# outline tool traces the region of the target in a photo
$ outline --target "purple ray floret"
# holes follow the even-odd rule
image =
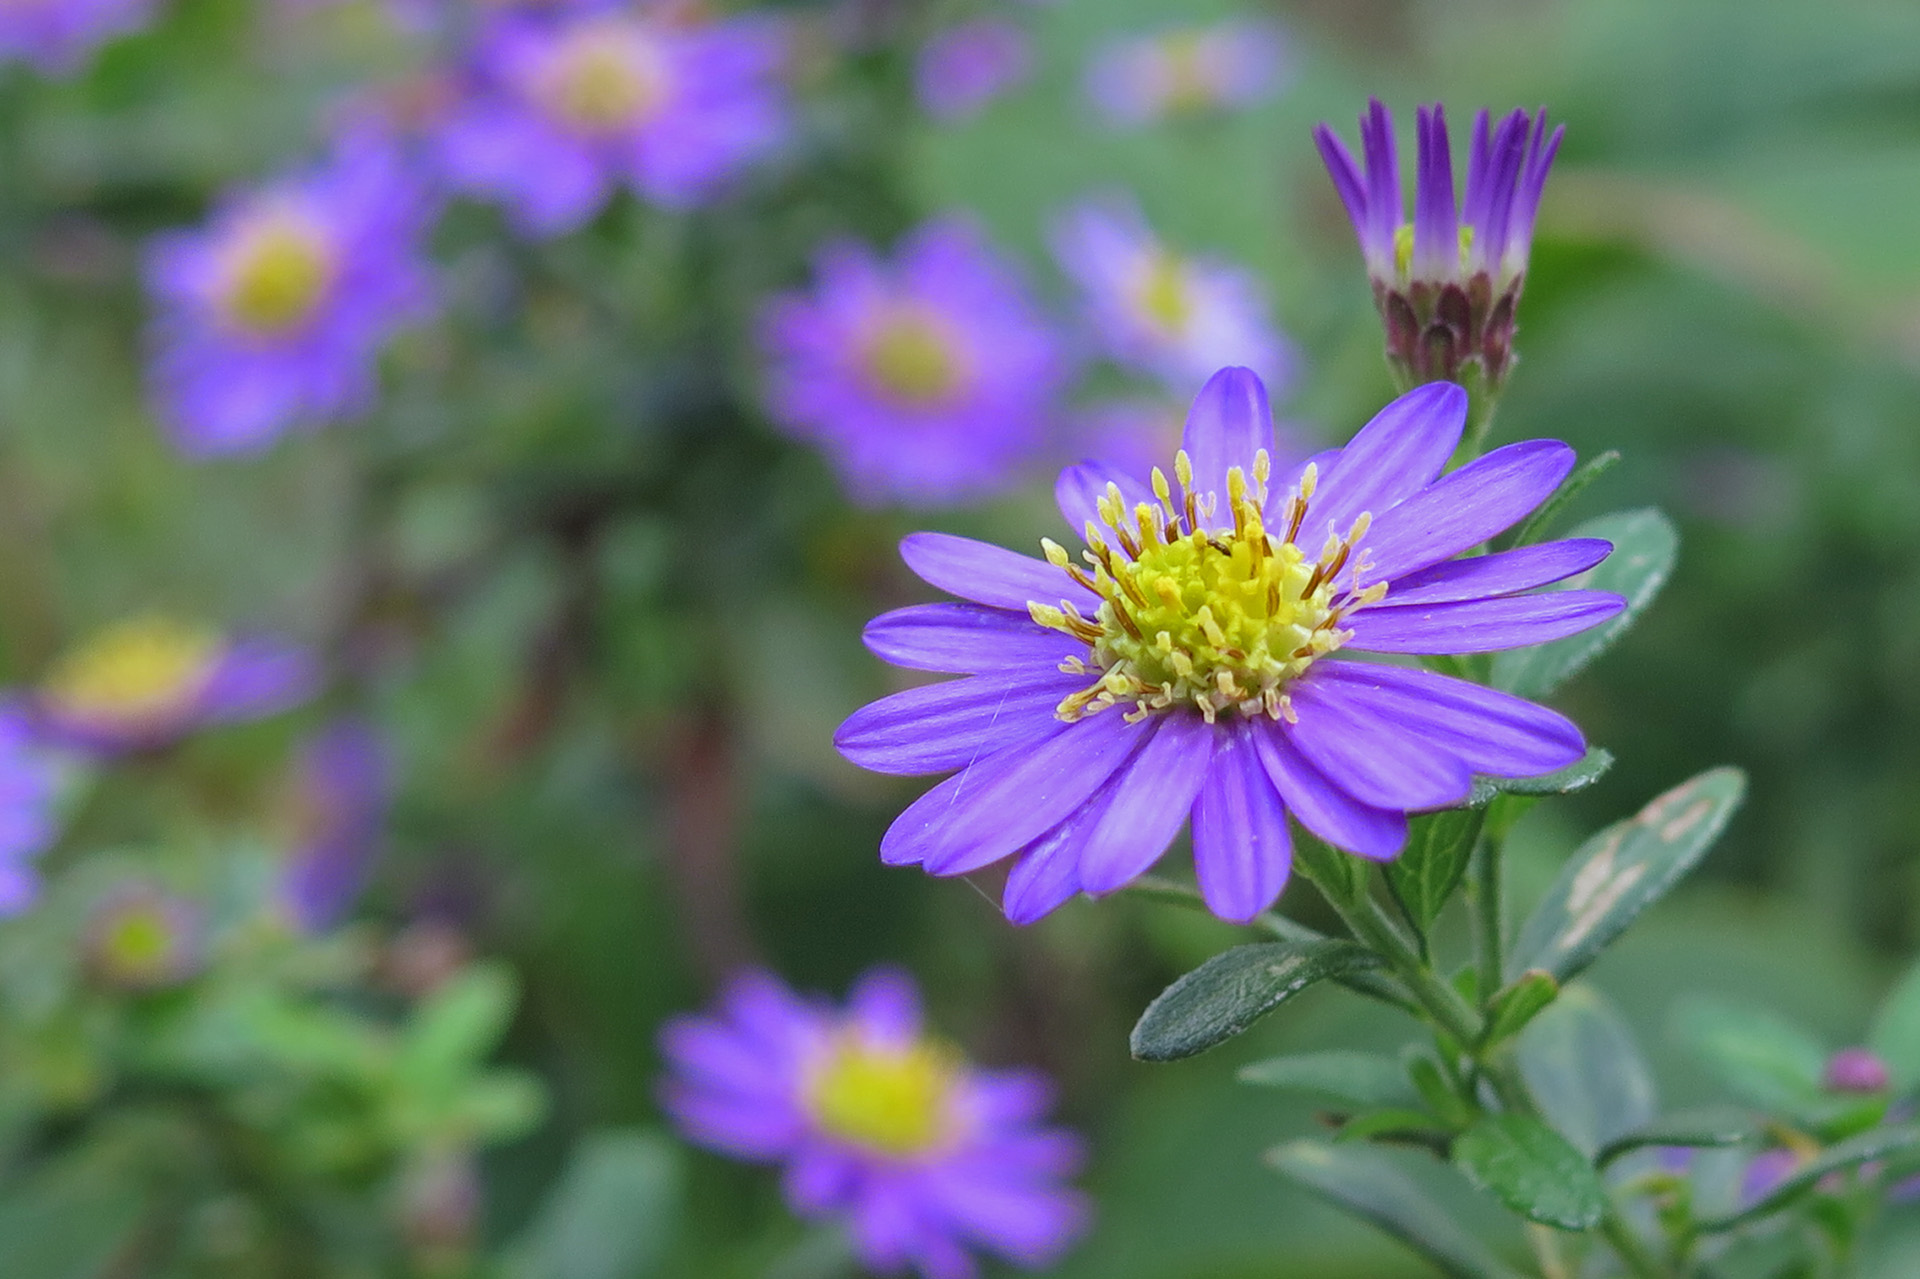
[[[30,718],[16,699],[0,700],[0,918],[28,909],[38,896],[40,879],[35,862],[58,838],[60,826],[58,817],[61,768],[54,754],[39,741]]]
[[[1273,428],[1264,387],[1249,370],[1230,367],[1213,376],[1194,403],[1172,479],[1156,471],[1150,483],[1091,462],[1068,470],[1057,489],[1063,516],[1087,538],[1081,555],[1046,541],[1044,561],[948,534],[916,533],[901,545],[910,569],[970,603],[913,606],[878,617],[866,632],[870,648],[895,664],[966,677],[895,694],[854,713],[835,736],[844,756],[873,771],[912,775],[957,771],[901,813],[881,844],[882,861],[958,875],[1011,859],[1004,906],[1015,923],[1036,920],[1077,893],[1110,893],[1147,871],[1190,818],[1200,888],[1216,915],[1243,922],[1269,907],[1286,883],[1291,855],[1290,818],[1330,845],[1377,861],[1396,857],[1407,837],[1407,814],[1463,803],[1475,776],[1528,777],[1570,766],[1587,750],[1580,729],[1556,712],[1491,688],[1410,666],[1355,660],[1356,652],[1427,655],[1481,653],[1553,641],[1602,623],[1625,607],[1619,595],[1583,589],[1538,590],[1594,568],[1613,548],[1601,539],[1569,539],[1460,558],[1525,518],[1569,473],[1574,452],[1554,440],[1515,443],[1442,475],[1466,424],[1467,394],[1455,384],[1429,383],[1389,404],[1347,444],[1283,475],[1273,472]]]
[[[0,4],[0,66],[11,61],[24,61],[46,75],[65,76],[81,70],[96,49],[110,38],[141,28],[149,21],[156,6],[154,0],[11,0]]]
[[[739,1159],[783,1165],[786,1201],[800,1217],[842,1223],[862,1264],[879,1275],[915,1270],[926,1279],[973,1279],[979,1272],[974,1251],[993,1253],[1023,1267],[1045,1267],[1084,1230],[1088,1204],[1066,1182],[1081,1163],[1081,1144],[1072,1134],[1046,1124],[1053,1088],[1037,1071],[980,1069],[923,1030],[917,992],[906,975],[882,968],[863,977],[843,1008],[801,997],[767,974],[750,974],[734,981],[712,1014],[673,1020],[661,1034],[670,1073],[664,1088],[666,1109],[689,1139]]]
[[[976,115],[996,99],[1029,79],[1035,66],[1031,39],[1020,25],[1003,17],[987,17],[961,23],[935,34],[922,49],[915,63],[915,90],[922,108],[941,121],[960,121]]]
[[[296,839],[282,877],[282,899],[294,923],[305,932],[319,932],[334,926],[348,914],[365,886],[378,853],[390,798],[392,764],[387,743],[372,722],[345,716],[327,725],[307,743],[300,757],[294,798]]]

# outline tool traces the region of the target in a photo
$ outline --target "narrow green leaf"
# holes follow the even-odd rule
[[[1672,888],[1706,853],[1744,797],[1746,778],[1737,768],[1717,768],[1700,775],[1651,801],[1640,813],[1597,834],[1577,851],[1524,928],[1513,951],[1513,972],[1542,967],[1564,983],[1589,965],[1640,913]]]
[[[1276,1148],[1267,1155],[1267,1162],[1289,1180],[1368,1221],[1420,1253],[1451,1279],[1517,1279],[1517,1274],[1478,1240],[1460,1229],[1451,1213],[1422,1191],[1385,1152],[1355,1145],[1340,1146],[1304,1139]]]
[[[1448,1127],[1433,1115],[1420,1110],[1395,1108],[1358,1116],[1342,1126],[1336,1138],[1340,1143],[1380,1139],[1407,1141],[1430,1144],[1442,1149],[1449,1135]]]
[[[1350,1111],[1411,1106],[1417,1099],[1399,1062],[1385,1055],[1339,1050],[1275,1057],[1243,1067],[1237,1074],[1240,1082],[1304,1094]]]
[[[1605,1189],[1589,1160],[1563,1138],[1539,1121],[1518,1113],[1484,1117],[1454,1142],[1453,1163],[1476,1185],[1528,1220],[1568,1231],[1586,1231],[1598,1225],[1608,1205]]]
[[[1530,544],[1540,539],[1556,517],[1595,480],[1613,468],[1622,458],[1618,451],[1608,450],[1580,464],[1511,536],[1501,542],[1502,549]]]
[[[1543,970],[1533,969],[1526,972],[1495,995],[1488,1009],[1487,1028],[1483,1041],[1484,1046],[1495,1045],[1519,1033],[1559,995],[1560,986],[1553,976]]]
[[[682,1171],[678,1147],[661,1136],[643,1131],[614,1131],[591,1135],[581,1141],[560,1180],[526,1233],[511,1251],[510,1279],[637,1279],[656,1274],[679,1218]]]
[[[1483,808],[1502,795],[1510,795],[1534,797],[1575,793],[1595,784],[1611,769],[1615,758],[1603,748],[1592,747],[1582,759],[1564,769],[1538,776],[1520,778],[1476,777],[1466,803],[1468,807]]]
[[[1920,1087],[1920,963],[1915,963],[1894,988],[1880,1008],[1868,1038],[1868,1044],[1888,1067],[1896,1093],[1908,1093]]]
[[[1362,859],[1329,846],[1295,822],[1292,826],[1293,866],[1308,878],[1328,898],[1338,904],[1350,905],[1364,901],[1368,892],[1368,866]]]
[[[1395,896],[1410,921],[1424,936],[1462,879],[1482,826],[1483,812],[1472,809],[1453,809],[1416,818],[1411,825],[1408,842],[1400,856],[1386,865],[1386,876]]]
[[[1628,601],[1623,611],[1599,626],[1561,640],[1498,654],[1493,665],[1493,685],[1524,697],[1539,698],[1549,694],[1618,640],[1651,602],[1672,571],[1678,552],[1678,534],[1671,522],[1657,510],[1648,508],[1609,515],[1577,526],[1568,536],[1604,538],[1614,543],[1614,551],[1602,564],[1552,589],[1584,588],[1619,593]]]
[[[1620,1157],[1635,1150],[1661,1147],[1714,1148],[1738,1145],[1754,1139],[1761,1130],[1761,1122],[1751,1114],[1731,1108],[1718,1108],[1679,1113],[1661,1117],[1612,1139],[1599,1153],[1596,1164],[1604,1168]]]
[[[1802,1028],[1770,1012],[1696,994],[1676,1004],[1671,1018],[1675,1036],[1738,1098],[1763,1110],[1800,1113],[1819,1106],[1825,1099],[1821,1084],[1827,1054],[1821,1042]]]
[[[499,963],[478,963],[447,980],[415,1013],[404,1033],[397,1062],[401,1074],[414,1088],[431,1096],[452,1088],[490,1054],[505,1030],[517,1000],[517,983],[510,969]]]
[[[1648,1123],[1656,1112],[1657,1101],[1652,1074],[1630,1029],[1608,1002],[1590,986],[1577,984],[1563,988],[1556,1002],[1537,1016],[1516,1041],[1515,1050],[1520,1071],[1548,1120],[1580,1150],[1592,1155],[1623,1135]]]
[[[1171,1061],[1199,1054],[1246,1030],[1254,1021],[1314,982],[1375,968],[1382,962],[1371,951],[1351,942],[1330,939],[1311,943],[1270,942],[1237,947],[1215,956],[1168,987],[1146,1009],[1130,1036],[1132,1054],[1142,1061]]]
[[[1920,1125],[1910,1124],[1877,1129],[1832,1146],[1816,1157],[1798,1166],[1788,1177],[1759,1199],[1734,1213],[1700,1222],[1697,1229],[1709,1233],[1721,1232],[1768,1215],[1785,1206],[1829,1175],[1868,1163],[1920,1151]]]
[[[1414,1052],[1407,1061],[1408,1076],[1428,1109],[1445,1125],[1456,1130],[1471,1124],[1476,1114],[1476,1109],[1468,1104],[1447,1080],[1434,1060],[1423,1053]]]

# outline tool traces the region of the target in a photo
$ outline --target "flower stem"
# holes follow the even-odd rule
[[[1660,1260],[1647,1246],[1615,1207],[1610,1204],[1600,1228],[1604,1237],[1632,1274],[1643,1279],[1672,1279],[1674,1271]]]
[[[1475,879],[1472,906],[1475,925],[1480,1001],[1484,1008],[1504,983],[1503,858],[1503,840],[1490,836],[1482,839],[1473,862]]]

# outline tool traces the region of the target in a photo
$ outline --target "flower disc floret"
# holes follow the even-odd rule
[[[86,644],[67,655],[49,673],[42,688],[46,701],[61,713],[75,718],[141,721],[162,717],[195,700],[210,678],[221,652],[221,640],[215,633],[168,618],[155,616],[130,619],[110,626]]]
[[[911,405],[930,405],[944,401],[963,387],[966,379],[964,364],[952,333],[939,317],[919,308],[905,308],[878,325],[865,350],[867,369],[882,394]]]
[[[299,328],[313,316],[324,301],[337,274],[337,257],[324,231],[308,219],[285,213],[269,215],[236,236],[228,249],[219,303],[227,319],[238,330],[261,335],[279,335]]]
[[[638,24],[613,20],[591,23],[566,34],[539,75],[536,91],[555,118],[585,133],[613,132],[640,126],[665,106],[671,93],[670,66],[664,53]]]
[[[853,1145],[884,1155],[903,1158],[926,1154],[943,1146],[954,1132],[952,1097],[959,1067],[958,1058],[941,1044],[924,1038],[902,1045],[870,1042],[854,1030],[837,1035],[812,1075],[805,1091],[806,1103],[821,1131]]]

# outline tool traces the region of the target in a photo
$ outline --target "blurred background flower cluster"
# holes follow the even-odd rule
[[[1265,378],[1294,457],[1342,440],[1393,394],[1363,259],[1311,137],[1321,120],[1349,138],[1370,94],[1396,107],[1548,107],[1567,130],[1538,224],[1501,434],[1625,454],[1582,509],[1643,497],[1680,519],[1688,551],[1658,610],[1562,700],[1619,765],[1600,786],[1523,825],[1511,846],[1517,912],[1545,891],[1577,833],[1710,763],[1737,761],[1756,785],[1705,876],[1595,969],[1684,1105],[1713,1070],[1670,977],[1853,1043],[1920,927],[1920,246],[1920,12],[1899,0],[1475,0],[1194,0],[0,0],[0,1184],[0,1274],[43,1277],[456,1275],[822,1279],[851,1272],[845,1251],[788,1212],[777,1176],[682,1144],[662,1108],[660,1028],[751,968],[837,998],[878,963],[910,969],[943,1036],[985,1066],[1044,1069],[1085,1149],[1090,1225],[1053,1273],[1114,1279],[1418,1276],[1419,1263],[1254,1168],[1305,1109],[1232,1084],[1236,1066],[1280,1048],[1389,1043],[1385,1013],[1308,994],[1299,1015],[1180,1068],[1129,1063],[1125,1031],[1151,994],[1238,935],[1220,922],[1118,901],[1010,928],[989,873],[974,887],[879,866],[878,838],[914,790],[839,759],[834,725],[900,681],[858,644],[874,612],[928,598],[894,553],[903,533],[930,527],[1024,547],[1053,532],[1052,472],[1086,456],[1138,471],[1171,451],[1185,406],[1214,368],[1245,363]],[[1874,1276],[1920,1270],[1920,1219],[1895,1216],[1865,1261]]]

